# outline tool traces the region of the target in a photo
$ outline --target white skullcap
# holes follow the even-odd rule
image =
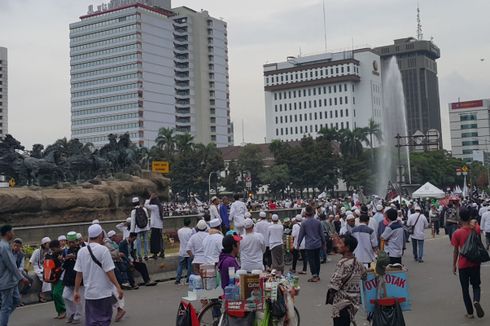
[[[349,215],[347,215],[346,220],[355,220],[355,216],[351,214]]]
[[[52,241],[51,240],[49,237],[44,237],[43,239],[42,237],[41,244],[42,245],[43,245]]]
[[[92,224],[100,224],[100,221],[98,219],[94,219],[92,222]]]
[[[247,229],[248,229],[254,226],[254,223],[252,219],[250,218],[246,218],[244,221],[244,228]]]
[[[377,205],[376,208],[377,211],[382,211],[383,210],[383,206],[381,205]]]
[[[215,228],[220,226],[221,224],[221,223],[220,219],[216,218],[211,220],[210,219],[209,225],[210,227]]]
[[[107,237],[110,238],[114,236],[115,234],[116,236],[116,232],[114,230],[110,230],[107,234]]]
[[[126,223],[131,223],[131,217],[129,217],[126,219]]]
[[[88,229],[88,234],[89,238],[95,238],[99,236],[103,231],[102,227],[98,224],[92,224]]]
[[[133,197],[132,199],[132,203],[135,204],[139,203],[140,201],[139,197]]]
[[[360,215],[360,213],[361,213],[359,209],[356,209],[355,212],[356,215]]]
[[[295,220],[299,222],[301,222],[303,218],[301,218],[303,217],[299,214],[295,216]]]
[[[246,218],[250,218],[251,217],[251,213],[247,211],[244,216]]]
[[[67,239],[65,235],[61,235],[58,237],[58,241],[62,241],[67,240]]]
[[[200,220],[197,224],[196,226],[198,230],[199,230],[203,231],[207,229],[207,225],[205,221],[204,220]]]
[[[272,216],[272,220],[274,221],[278,221],[279,220],[279,216],[277,214],[273,214]]]
[[[80,240],[83,238],[82,234],[81,233],[77,233],[76,236],[77,239]]]
[[[262,211],[259,213],[259,217],[262,218],[266,218],[267,215],[266,212]]]

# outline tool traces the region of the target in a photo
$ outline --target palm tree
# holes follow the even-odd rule
[[[370,119],[367,127],[366,128],[367,133],[369,136],[369,142],[368,142],[371,148],[372,151],[373,147],[373,135],[376,140],[379,143],[383,141],[382,132],[381,127],[380,129],[380,124],[376,123],[373,119]]]
[[[345,156],[359,157],[363,150],[362,142],[368,142],[367,136],[367,132],[365,128],[357,128],[353,130],[348,129],[344,129],[340,131],[340,141],[341,145],[340,145],[342,153]]]
[[[376,123],[373,119],[370,119],[367,127],[365,128],[367,133],[369,136],[369,144],[371,151],[371,158],[374,163],[373,136],[379,144],[383,141],[382,132],[381,127],[380,129],[380,124]]]
[[[192,143],[194,139],[192,135],[188,133],[183,133],[185,134],[179,134],[174,137],[175,139],[175,143],[177,150],[181,152],[185,152],[192,149],[194,145]]]
[[[175,149],[176,144],[176,136],[174,136],[174,130],[169,128],[160,128],[158,132],[157,138],[155,140],[157,147],[163,150],[167,159],[170,159]]]

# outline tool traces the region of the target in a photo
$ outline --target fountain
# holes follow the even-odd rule
[[[401,171],[403,182],[404,166],[408,176],[408,183],[411,183],[411,178],[409,148],[405,146],[402,149],[402,160],[399,164],[402,166],[397,169],[393,168],[398,163],[395,157],[397,150],[395,146],[397,133],[404,137],[408,134],[407,129],[405,99],[403,89],[402,78],[395,55],[393,56],[382,67],[383,76],[382,80],[383,92],[383,144],[380,148],[380,154],[377,161],[377,174],[376,191],[380,196],[384,197],[389,182],[398,183],[397,173]]]

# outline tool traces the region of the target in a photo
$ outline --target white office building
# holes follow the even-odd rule
[[[0,138],[3,138],[8,132],[8,61],[7,54],[8,56],[7,48],[0,47]]]
[[[180,132],[190,132],[197,143],[216,143],[218,147],[233,145],[233,127],[230,117],[229,84],[227,40],[227,25],[224,21],[210,17],[207,11],[197,12],[186,7],[179,7],[171,10],[177,15],[173,17],[174,23],[176,111],[176,130]]]
[[[452,149],[452,156],[468,161],[472,161],[478,156],[484,153],[490,153],[490,99],[475,100],[451,103],[449,105],[450,132]]]
[[[264,65],[265,102],[266,112],[267,142],[274,140],[293,141],[302,139],[306,135],[316,137],[321,128],[353,129],[357,127],[366,127],[371,119],[382,125],[383,114],[381,70],[380,57],[370,49],[360,49],[348,52],[330,53],[301,57],[289,57],[286,62],[273,63]]]
[[[108,134],[120,135],[128,132],[134,142],[140,145],[152,146],[160,128],[164,127],[174,129],[178,132],[190,132],[197,142],[215,142],[222,147],[229,144],[229,136],[212,124],[211,105],[216,103],[208,99],[206,108],[196,96],[205,86],[211,87],[208,70],[212,68],[209,63],[193,59],[205,52],[206,60],[210,60],[208,38],[208,20],[213,25],[220,25],[205,12],[199,13],[180,8],[173,11],[169,0],[112,0],[109,4],[99,6],[95,9],[90,5],[87,15],[81,16],[80,21],[70,25],[71,91],[72,137],[101,146],[106,143]],[[204,16],[205,26],[191,26],[185,32],[183,26],[187,25],[186,16]],[[206,43],[193,44],[194,35],[205,34]],[[225,27],[223,32],[224,48],[226,52],[226,23],[219,21]],[[228,83],[218,90],[228,95]],[[206,73],[205,79],[194,71]],[[185,77],[184,67],[187,62],[188,73]],[[229,112],[228,103],[224,103],[225,112]],[[217,92],[206,91],[210,97]],[[186,45],[186,39],[192,46]],[[213,137],[213,126],[216,130]]]

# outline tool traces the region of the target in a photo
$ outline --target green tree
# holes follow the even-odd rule
[[[223,179],[221,183],[222,186],[226,188],[227,191],[234,192],[234,193],[243,191],[244,187],[244,186],[243,182],[239,180],[240,175],[240,171],[237,163],[234,159],[228,163],[227,174]]]
[[[179,134],[175,136],[175,143],[177,151],[181,152],[188,151],[192,150],[194,145],[193,146],[193,141],[194,139],[192,135],[188,133],[183,133],[185,134]]]
[[[372,119],[370,119],[368,125],[365,129],[369,137],[369,144],[371,151],[371,158],[373,162],[374,160],[374,138],[380,144],[383,140],[382,131],[379,124],[377,123]]]
[[[277,196],[281,193],[284,193],[284,191],[287,187],[290,179],[288,166],[284,164],[279,165],[274,165],[268,168],[261,173],[260,178],[264,184],[268,185],[269,190],[273,195]]]
[[[252,190],[256,191],[261,184],[260,175],[264,169],[263,155],[259,146],[255,144],[246,144],[241,150],[238,159],[238,164],[240,169],[243,174],[250,173],[252,180]]]
[[[170,160],[172,157],[175,150],[175,139],[174,130],[169,128],[160,128],[158,132],[158,134],[155,140],[156,145],[159,149],[163,150],[163,154],[164,154],[166,159]]]

